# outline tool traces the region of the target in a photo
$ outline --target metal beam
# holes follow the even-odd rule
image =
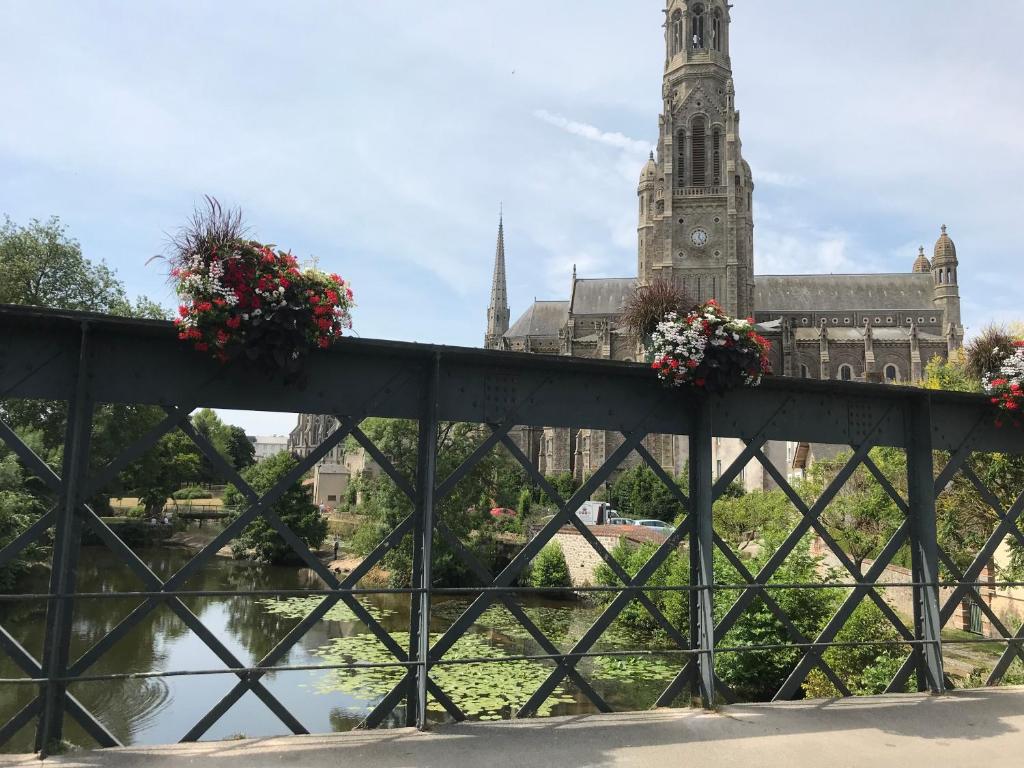
[[[715,644],[714,627],[713,518],[712,514],[714,486],[712,450],[713,428],[710,401],[704,400],[698,403],[694,419],[694,426],[689,437],[691,522],[690,533],[690,584],[698,588],[695,594],[691,592],[690,635],[694,650],[698,652],[696,679],[703,708],[708,709],[715,707],[714,648]]]
[[[76,515],[88,466],[93,414],[93,359],[90,347],[90,329],[87,323],[82,325],[73,397],[68,406],[59,502],[56,513],[51,575],[49,591],[55,597],[47,605],[41,674],[48,680],[42,687],[42,704],[34,749],[44,757],[52,750],[58,748],[63,736],[63,724],[66,700],[66,683],[57,680],[66,676],[69,659],[70,639],[81,537],[81,519]]]
[[[912,579],[918,586],[914,586],[914,638],[921,643],[915,649],[919,692],[927,689],[936,694],[944,693],[944,685],[938,581],[939,577],[933,456],[932,449],[932,427],[930,403],[926,396],[908,403],[906,416],[908,436],[908,447],[906,452],[909,499],[910,539],[912,562]]]

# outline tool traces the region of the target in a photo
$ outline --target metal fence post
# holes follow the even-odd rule
[[[93,417],[91,349],[88,323],[82,323],[73,395],[68,404],[59,499],[56,509],[52,564],[49,592],[53,596],[47,605],[42,666],[42,672],[46,682],[42,684],[42,703],[34,748],[43,756],[62,739],[65,708],[66,683],[58,680],[66,675],[69,658],[70,637],[82,526],[81,518],[77,513],[84,479],[87,472]]]
[[[421,591],[412,595],[411,627],[409,657],[417,663],[407,706],[407,726],[414,726],[424,731],[427,727],[427,696],[429,673],[429,651],[431,644],[429,632],[432,576],[432,549],[435,520],[434,507],[438,429],[438,401],[440,381],[440,353],[435,353],[427,372],[423,390],[423,408],[419,422],[417,469],[417,505],[414,529],[414,556],[412,585]]]
[[[704,708],[712,708],[715,703],[713,586],[713,465],[712,446],[713,428],[710,400],[702,399],[697,406],[689,441],[691,521],[690,542],[690,574],[691,586],[700,587],[691,593],[690,606],[690,631],[691,647],[698,652],[696,683]]]
[[[925,394],[909,399],[906,412],[908,486],[912,567],[912,576],[914,583],[914,636],[918,643],[914,648],[919,692],[929,690],[936,694],[944,692],[944,679],[940,632],[941,628],[939,603],[936,510],[936,494],[933,463],[931,410],[929,397]]]

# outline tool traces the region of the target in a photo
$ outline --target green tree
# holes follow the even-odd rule
[[[821,519],[827,529],[858,567],[867,559],[876,557],[904,520],[903,512],[870,471],[862,465],[857,468],[822,514]],[[901,449],[883,447],[871,449],[870,457],[893,487],[905,498],[907,494],[906,457]],[[852,452],[844,452],[836,457],[817,461],[811,468],[807,491],[817,498],[852,457]]]
[[[530,586],[540,589],[556,589],[569,590],[573,586],[567,562],[561,546],[557,543],[553,542],[544,547],[533,560],[530,567],[529,580]],[[545,596],[551,597],[556,596],[549,593]]]
[[[7,217],[0,228],[0,303],[19,304],[69,310],[98,312],[133,317],[166,317],[166,311],[143,296],[133,304],[128,298],[124,287],[112,269],[102,262],[94,263],[85,257],[78,242],[69,235],[65,227],[56,216],[44,222],[32,219],[27,226],[19,226]]]
[[[876,695],[884,692],[910,652],[909,646],[893,645],[902,638],[877,605],[869,600],[864,600],[854,611],[844,626],[836,635],[835,643],[859,643],[867,641],[880,641],[879,645],[856,645],[829,648],[823,655],[824,660],[846,684],[854,695]],[[815,668],[809,675],[804,689],[810,698],[831,698],[839,695],[839,691],[820,669]]]
[[[649,518],[672,522],[685,513],[685,509],[648,465],[642,464],[622,472],[611,487],[610,500],[614,508],[624,515],[636,519]],[[680,477],[676,483],[686,493],[688,482]]]
[[[738,552],[742,552],[754,542],[765,539],[776,540],[794,527],[799,517],[789,498],[781,491],[756,491],[738,495],[724,496],[713,504],[714,529]]]
[[[45,511],[44,506],[36,496],[26,490],[26,480],[25,473],[13,454],[9,453],[0,457],[0,550],[8,544]],[[42,561],[46,553],[46,546],[35,543],[23,551],[19,557],[0,567],[0,591],[10,591],[17,577],[32,565]]]
[[[514,506],[526,481],[522,469],[504,449],[499,447],[493,450],[478,463],[437,506],[436,515],[486,565],[492,565],[495,554],[495,526],[489,514],[490,505]],[[362,477],[357,481],[363,500],[359,510],[364,516],[363,530],[356,537],[364,553],[412,512],[411,502],[386,474],[373,478]],[[402,475],[411,482],[415,479],[418,448],[418,425],[414,421],[387,419],[368,419],[362,429]],[[446,478],[470,456],[484,436],[478,425],[459,423],[443,423],[439,428],[437,455],[437,477]],[[433,568],[435,583],[446,586],[475,582],[460,559],[454,554],[443,539],[435,538]],[[408,585],[411,571],[411,547],[407,542],[387,555],[384,565],[395,585]]]
[[[227,447],[228,457],[234,467],[239,470],[243,469],[255,463],[255,446],[246,434],[243,428],[233,425],[228,425],[228,432]]]
[[[296,483],[270,508],[296,536],[312,549],[318,548],[327,537],[328,523],[313,503],[309,488]],[[291,548],[263,518],[257,518],[245,528],[241,535],[232,543],[232,552],[236,558],[254,560],[261,563],[282,564],[299,562],[298,557]],[[258,494],[265,494],[285,475],[297,465],[297,460],[290,453],[282,452],[243,471],[242,476]],[[225,495],[225,504],[234,509],[237,516],[245,505],[243,495],[233,486],[228,486]]]

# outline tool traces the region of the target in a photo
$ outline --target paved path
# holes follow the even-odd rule
[[[674,768],[678,766],[743,766],[751,768],[841,768],[856,766],[912,768],[975,768],[980,765],[1024,765],[1024,688],[957,693],[937,698],[914,695],[835,701],[725,707],[720,714],[665,710],[643,713],[468,724],[440,728],[427,734],[406,729],[306,737],[292,737],[85,752],[53,758],[42,764],[83,768],[180,768],[197,765],[230,768],[266,768],[282,766],[380,768],[520,768],[606,766],[633,768]],[[39,760],[28,757],[0,757],[0,768],[39,766]]]

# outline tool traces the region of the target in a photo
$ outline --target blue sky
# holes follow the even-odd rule
[[[582,276],[635,275],[635,182],[657,130],[663,57],[661,0],[523,0],[501,4],[462,0],[415,4],[402,0],[307,2],[61,2],[0,0],[5,35],[0,68],[5,73],[4,118],[0,123],[0,211],[20,222],[59,214],[89,256],[112,264],[131,291],[173,304],[161,266],[146,263],[205,193],[244,209],[254,232],[351,279],[357,292],[356,329],[363,336],[471,345],[482,343],[499,202],[504,203],[512,319],[534,298],[563,298],[574,262]],[[732,50],[744,151],[755,172],[757,272],[908,271],[920,244],[930,250],[944,222],[958,245],[965,322],[975,330],[989,320],[1020,318],[1021,211],[1024,206],[1024,67],[1019,40],[1024,4],[973,5],[947,0],[863,0],[857,4],[812,0],[734,0]],[[291,420],[247,416],[239,422],[256,431],[284,431]]]

